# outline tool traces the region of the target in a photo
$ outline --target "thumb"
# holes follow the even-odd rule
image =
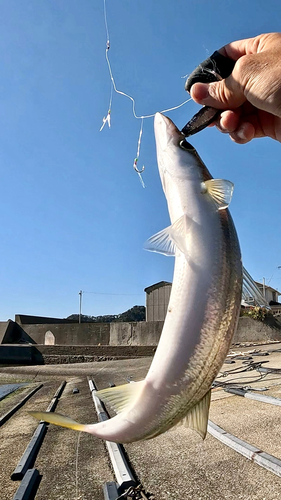
[[[243,86],[234,78],[232,73],[229,77],[224,80],[207,84],[197,82],[191,87],[190,94],[193,100],[199,104],[210,106],[219,109],[234,109],[242,105],[246,100]]]

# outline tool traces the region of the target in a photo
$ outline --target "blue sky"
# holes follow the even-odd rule
[[[169,224],[166,202],[161,188],[156,161],[152,119],[145,120],[139,165],[145,164],[144,189],[132,167],[137,148],[140,120],[133,118],[131,101],[114,93],[111,114],[112,127],[99,130],[108,107],[111,85],[105,58],[106,37],[103,12],[103,0],[4,0],[0,8],[0,159],[1,171],[0,320],[12,319],[16,313],[65,317],[79,310],[78,290],[83,290],[83,314],[119,314],[135,304],[145,304],[144,288],[160,280],[172,280],[173,259],[143,251],[143,244],[146,239]],[[212,52],[229,41],[257,35],[263,32],[280,31],[281,1],[234,0],[159,1],[143,0],[106,0],[111,46],[109,54],[117,88],[134,96],[138,115],[150,114],[176,105],[186,99],[183,76],[189,73]],[[274,287],[281,288],[281,245],[280,226],[281,144],[269,139],[259,139],[241,147],[215,129],[207,129],[193,138],[192,142],[215,178],[226,178],[236,183],[231,209],[240,240],[244,265],[256,280],[266,279]],[[167,113],[181,128],[200,107],[191,101],[179,110]]]

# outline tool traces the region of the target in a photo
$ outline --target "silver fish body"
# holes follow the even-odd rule
[[[168,205],[171,225],[148,240],[146,249],[175,256],[174,275],[170,299],[162,333],[153,361],[144,381],[98,391],[100,399],[112,405],[119,413],[109,421],[88,425],[79,424],[59,415],[33,412],[34,416],[56,424],[91,433],[96,436],[107,440],[125,443],[155,437],[184,419],[187,425],[193,428],[205,438],[209,409],[211,384],[219,371],[228,351],[239,317],[242,286],[242,269],[240,249],[235,227],[227,207],[232,195],[232,185],[226,181],[214,181],[198,154],[185,140],[181,133],[169,118],[157,113],[155,119],[155,132],[159,172]]]
[[[172,227],[167,231],[175,242],[175,265],[173,281],[169,304],[161,337],[156,353],[146,379],[160,390],[171,393],[169,398],[162,408],[161,427],[156,416],[154,436],[159,434],[179,421],[206,396],[227,354],[234,333],[236,329],[240,311],[242,283],[242,268],[240,248],[235,228],[228,208],[218,209],[218,205],[204,188],[204,184],[213,178],[195,150],[183,140],[182,136],[171,120],[157,113],[155,119],[155,129],[158,165],[163,188],[166,196]],[[150,239],[151,250],[160,251],[163,240],[163,232]],[[163,253],[169,253],[169,242],[166,241],[167,252],[162,248]],[[206,427],[206,414],[203,426]]]

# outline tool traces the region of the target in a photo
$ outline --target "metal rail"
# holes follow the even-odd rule
[[[38,425],[30,441],[11,476],[12,481],[20,480],[23,478],[28,469],[30,469],[34,463],[40,447],[42,443],[47,430],[47,422],[41,421]],[[63,381],[59,387],[47,408],[47,412],[53,411],[64,388],[67,382]]]
[[[275,368],[269,368],[261,367],[256,370],[262,373],[272,373],[281,374],[281,369]]]
[[[118,486],[116,482],[105,482],[103,486],[104,500],[114,500],[118,499],[119,494],[118,491]]]
[[[19,487],[13,498],[13,500],[31,500],[31,498],[34,498],[34,495],[31,496],[32,493],[35,493],[35,489],[36,483],[38,484],[39,475],[39,471],[36,469],[31,469],[26,472],[26,473],[22,481],[21,482]]]
[[[66,383],[66,381],[63,381],[57,390],[52,399],[46,410],[48,412],[53,412],[55,409],[57,405],[59,399],[65,387]]]
[[[30,469],[34,463],[36,457],[40,447],[42,443],[47,430],[47,424],[44,422],[40,422],[33,435],[30,441],[11,476],[11,479],[14,481],[21,480],[24,476],[28,469]]]
[[[36,387],[24,397],[21,401],[5,414],[4,415],[0,417],[0,427],[19,409],[41,388],[43,387],[43,384],[41,384]]]
[[[276,457],[271,455],[252,445],[227,432],[223,429],[209,420],[208,423],[208,432],[214,437],[240,454],[264,468],[268,470],[281,478],[281,460]]]
[[[117,481],[119,494],[127,489],[131,486],[136,486],[136,481],[128,463],[125,457],[122,445],[108,441],[105,441],[109,454]],[[103,421],[108,420],[109,416],[103,404],[96,395],[97,389],[92,379],[88,378],[88,382],[99,421]],[[115,489],[112,483],[106,483],[104,487],[104,492],[106,490],[107,498],[111,500],[115,497],[113,496]]]
[[[281,406],[281,399],[270,396],[262,395],[264,394],[257,394],[241,388],[224,388],[225,392],[226,392],[240,396],[250,399],[259,401],[265,403],[274,405]]]

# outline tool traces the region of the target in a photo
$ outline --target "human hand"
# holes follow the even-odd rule
[[[221,132],[228,133],[233,141],[244,144],[255,138],[268,136],[281,142],[281,33],[270,33],[247,39],[233,42],[221,48],[219,52],[223,55],[236,61],[233,71],[229,77],[221,81],[210,83],[195,83],[191,88],[190,93],[195,102],[224,110],[215,124]]]

